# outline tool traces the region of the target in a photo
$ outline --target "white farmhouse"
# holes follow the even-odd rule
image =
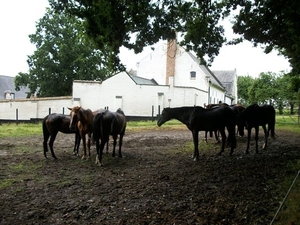
[[[94,81],[82,81],[77,80],[73,82],[73,105],[77,105],[94,110],[101,108],[107,108],[112,111],[122,108],[127,116],[140,117],[154,117],[161,112],[164,107],[201,106],[212,103],[224,102],[228,104],[234,104],[237,98],[236,94],[236,70],[232,71],[228,81],[221,71],[216,73],[223,78],[222,82],[218,79],[216,75],[205,66],[200,64],[200,62],[197,58],[180,46],[173,40],[157,48],[146,57],[138,63],[138,68],[135,75],[124,72],[115,75],[102,82]]]

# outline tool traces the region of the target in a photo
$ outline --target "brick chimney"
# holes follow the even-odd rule
[[[170,76],[172,79],[174,83],[175,67],[175,61],[177,48],[177,44],[176,39],[171,39],[173,40],[168,40],[167,48],[166,71],[166,85],[170,85]]]

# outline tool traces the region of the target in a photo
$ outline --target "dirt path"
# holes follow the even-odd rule
[[[52,160],[50,153],[48,160],[44,159],[42,151],[42,140],[41,136],[29,138],[12,138],[0,139],[0,174],[1,182],[6,182],[8,186],[0,189],[0,224],[7,224],[166,224],[269,224],[285,194],[286,190],[282,190],[282,184],[287,176],[298,173],[292,165],[295,161],[300,159],[300,141],[299,137],[286,132],[277,132],[278,137],[276,141],[271,140],[270,148],[256,155],[252,144],[249,155],[244,154],[246,143],[245,137],[238,139],[238,146],[233,156],[229,156],[229,148],[220,156],[215,156],[221,146],[210,139],[209,149],[204,151],[202,146],[208,145],[201,141],[200,146],[201,160],[195,163],[191,158],[192,153],[191,134],[188,130],[169,130],[162,129],[139,132],[127,132],[124,138],[123,159],[113,158],[109,155],[104,155],[103,168],[95,165],[95,151],[93,146],[91,160],[82,160],[72,155],[73,135],[59,134],[55,143],[55,150],[58,160]],[[259,143],[262,145],[262,136]]]

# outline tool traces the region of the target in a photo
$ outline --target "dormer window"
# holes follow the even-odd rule
[[[190,79],[196,79],[196,71],[191,71],[190,74]]]

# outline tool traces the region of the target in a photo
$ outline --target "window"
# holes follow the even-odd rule
[[[196,79],[196,72],[195,71],[191,71],[190,74],[190,78],[192,79]]]

